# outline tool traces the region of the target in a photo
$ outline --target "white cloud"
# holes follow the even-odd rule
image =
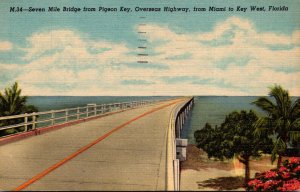
[[[130,51],[124,43],[115,43],[104,41],[93,41],[76,32],[69,30],[52,30],[54,31],[36,33],[27,39],[29,46],[23,49],[26,53],[23,59],[28,63],[22,67],[22,73],[15,78],[18,81],[24,86],[24,92],[30,95],[50,94],[51,95],[70,95],[75,94],[90,95],[107,94],[101,87],[102,85],[107,86],[113,86],[113,83],[117,83],[109,73],[115,64],[124,63],[133,59],[126,55]],[[64,85],[67,88],[63,89]]]
[[[0,52],[4,52],[12,50],[13,46],[13,44],[11,42],[7,41],[0,41]]]
[[[217,82],[225,82],[235,87],[231,93],[235,94],[239,91],[249,89],[246,91],[241,91],[247,94],[266,94],[267,88],[273,84],[281,84],[290,90],[291,94],[296,95],[300,95],[300,93],[295,82],[299,82],[300,78],[299,73],[293,70],[299,70],[300,64],[299,30],[295,31],[291,36],[269,32],[267,33],[257,31],[253,23],[246,19],[242,19],[237,17],[231,17],[224,21],[217,24],[212,32],[202,33],[177,34],[167,27],[153,24],[147,26],[149,31],[148,38],[153,42],[164,39],[168,40],[162,45],[156,46],[154,50],[159,54],[153,61],[169,64],[170,68],[168,72],[169,76],[196,76],[194,77],[213,79]],[[171,60],[167,58],[174,58],[180,55],[189,55],[190,57],[182,60],[178,59]],[[216,93],[213,88],[197,94]],[[229,93],[230,85],[224,93]]]
[[[31,37],[27,38],[27,42],[29,43],[29,47],[24,49],[27,53],[24,59],[31,59],[34,57],[38,57],[46,53],[49,51],[63,50],[76,47],[76,50],[73,50],[79,54],[83,54],[84,52],[84,48],[86,43],[80,38],[79,34],[75,33],[74,31],[68,30],[51,30],[53,31],[46,32],[42,32],[33,34]]]
[[[267,93],[269,85],[280,84],[289,90],[292,95],[300,95],[300,91],[296,82],[300,82],[300,29],[289,35],[258,31],[250,20],[235,17],[231,17],[222,22],[216,24],[212,31],[203,33],[198,32],[178,34],[167,26],[150,23],[145,26],[140,26],[135,29],[147,31],[145,38],[148,39],[150,51],[155,53],[149,55],[147,64],[137,64],[138,57],[134,55],[138,50],[130,48],[126,43],[119,43],[102,40],[92,40],[86,35],[70,30],[57,30],[36,33],[27,38],[29,46],[23,49],[26,53],[23,59],[28,62],[19,69],[21,73],[14,78],[19,81],[23,87],[24,93],[31,95],[263,95]],[[15,65],[11,66],[4,65],[7,70],[15,70]]]

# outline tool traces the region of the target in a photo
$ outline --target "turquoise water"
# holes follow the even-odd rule
[[[257,112],[258,115],[262,115],[264,113],[254,105],[250,104],[258,97],[252,96],[227,96],[229,97],[223,96],[196,96],[195,99],[195,103],[192,111],[188,119],[188,120],[184,126],[184,130],[182,134],[182,138],[188,138],[189,143],[194,143],[194,132],[204,127],[205,123],[209,123],[213,126],[221,124],[224,119],[225,119],[226,115],[233,111],[245,110],[249,110],[251,109]]]
[[[148,96],[115,96],[31,96],[29,97],[28,98],[28,104],[35,105],[38,109],[40,111],[56,110],[61,109],[85,106],[90,103],[101,104],[113,103],[126,102],[134,101],[147,100],[154,100],[159,99],[170,98],[170,97]]]
[[[213,125],[213,126],[221,123],[224,119],[227,114],[235,110],[247,109],[246,110],[252,109],[259,112],[258,108],[251,104],[257,97],[240,97],[232,96],[228,97],[224,96],[196,96],[195,99],[195,104],[191,113],[188,120],[184,126],[184,130],[181,137],[188,138],[190,143],[194,143],[194,139],[193,135],[195,131],[202,128],[205,124],[207,122]],[[148,96],[142,97],[114,96],[32,96],[28,98],[28,103],[36,106],[39,111],[44,111],[61,109],[85,106],[89,103],[103,104],[108,103],[113,103],[134,101],[152,99],[163,99],[169,97],[154,97]]]
[[[64,109],[68,108],[83,107],[88,105],[86,104],[104,104],[115,103],[135,101],[146,100],[154,100],[170,98],[170,97],[147,96],[137,97],[139,96],[130,96],[132,97],[126,96],[29,96],[28,99],[28,104],[36,106],[40,112],[42,111],[46,111]],[[41,121],[49,119],[51,116],[51,114],[46,114],[44,115],[39,115],[38,120]],[[51,125],[51,121],[46,121],[48,122],[43,122],[37,123],[36,127],[43,127]],[[56,113],[54,117],[63,117],[66,113]],[[55,119],[55,123],[60,123],[65,122],[64,118],[56,120]],[[74,115],[77,111],[71,111],[68,115]],[[77,116],[69,117],[69,120],[75,120]],[[80,117],[87,117],[83,113]]]
[[[253,104],[250,104],[258,98],[257,96],[196,96],[195,99],[195,104],[188,119],[185,124],[183,129],[182,138],[187,138],[190,144],[195,144],[194,137],[194,132],[204,127],[205,123],[210,123],[213,127],[216,125],[220,125],[223,121],[225,119],[226,115],[234,111],[246,110],[250,110],[250,109],[254,110],[257,114],[259,116],[265,115],[265,113]],[[293,102],[300,97],[292,97]],[[271,97],[270,100],[274,101]]]
[[[206,122],[209,123],[213,126],[221,124],[224,119],[225,119],[226,115],[233,111],[245,110],[249,110],[251,109],[257,112],[258,116],[263,114],[263,112],[251,103],[258,98],[255,96],[195,96],[195,104],[188,119],[185,124],[182,135],[183,138],[188,138],[189,143],[194,143],[194,133],[195,131],[203,128]],[[38,96],[32,96],[28,98],[28,103],[36,106],[40,111],[44,111],[77,107],[84,106],[89,103],[95,103],[97,104],[112,103],[133,101],[153,99],[158,99],[171,98],[169,97],[155,97],[153,96],[137,97],[119,96],[121,97],[105,96]]]

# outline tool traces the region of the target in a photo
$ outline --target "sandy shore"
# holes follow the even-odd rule
[[[207,191],[214,190],[212,191],[221,190],[244,190],[243,186],[244,166],[236,160],[219,161],[217,160],[208,159],[206,153],[199,149],[194,145],[188,145],[187,150],[187,160],[181,164],[181,190],[188,190],[199,191],[203,190]],[[254,177],[255,173],[268,170],[275,167],[276,165],[272,165],[270,161],[270,157],[267,155],[259,159],[255,160],[251,160],[250,165],[251,173],[251,177]]]

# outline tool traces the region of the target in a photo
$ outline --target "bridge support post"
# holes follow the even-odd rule
[[[79,107],[77,107],[77,108],[77,121],[80,117],[80,113],[79,115],[80,111]]]
[[[185,111],[185,118],[189,117],[188,116],[188,108],[186,108]]]
[[[65,122],[68,122],[68,117],[69,113],[67,109],[65,112]]]
[[[55,120],[54,117],[55,119],[55,114],[53,110],[51,112],[51,125],[54,125]]]
[[[96,116],[97,109],[96,111],[97,105],[93,103],[94,104],[87,104],[87,116],[88,118],[88,114],[91,113],[93,113],[90,115],[95,116]],[[91,108],[91,112],[90,110]]]
[[[100,111],[99,109],[100,112],[98,113],[102,114],[103,109],[103,105],[98,106],[100,107]]]
[[[25,123],[24,128],[24,132],[27,132],[28,131],[28,127],[27,122],[28,124],[28,117],[26,112],[25,114],[26,116],[24,118],[24,125]]]
[[[33,113],[32,120],[32,129],[36,129],[36,117],[35,113]]]
[[[178,116],[176,122],[176,130],[175,130],[177,134],[176,137],[180,137],[180,131],[181,127],[179,126],[181,126],[180,121],[180,116]]]
[[[184,123],[183,115],[181,114],[180,113],[181,121],[181,130],[182,128],[182,127]]]

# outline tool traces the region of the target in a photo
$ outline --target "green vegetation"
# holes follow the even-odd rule
[[[0,116],[9,116],[27,113],[37,112],[38,111],[36,107],[32,105],[28,105],[26,104],[27,100],[27,96],[21,96],[22,91],[19,87],[17,82],[15,82],[12,86],[5,89],[3,93],[0,92]],[[6,120],[0,122],[0,126],[5,126],[24,122],[24,118],[18,118],[16,119]],[[24,130],[24,127],[19,127],[21,128],[17,128],[6,130],[4,130],[0,131],[0,136],[2,136],[18,132]],[[30,117],[28,120],[31,121]],[[30,125],[29,128],[30,130]]]
[[[252,103],[267,113],[264,117],[259,117],[252,111],[233,112],[226,116],[224,122],[219,126],[213,128],[207,122],[204,128],[195,132],[194,135],[198,148],[202,148],[208,155],[208,158],[214,157],[220,160],[229,159],[236,157],[239,161],[245,165],[245,184],[249,179],[250,174],[249,161],[251,157],[258,157],[262,155],[262,153],[272,153],[271,160],[274,162],[278,154],[278,160],[277,167],[280,167],[282,160],[282,156],[286,155],[288,146],[300,146],[300,98],[296,99],[294,103],[287,90],[285,90],[280,86],[276,85],[270,89],[269,94],[270,98],[264,97],[260,97]]]
[[[258,135],[263,134],[267,134],[276,138],[274,144],[272,152],[272,163],[276,158],[276,154],[278,157],[277,168],[281,165],[282,160],[282,156],[286,153],[287,145],[299,145],[300,137],[300,101],[299,97],[294,103],[292,100],[287,90],[285,90],[280,86],[275,86],[270,89],[269,95],[275,102],[265,97],[261,97],[256,100],[253,103],[267,113],[267,115],[263,117],[259,118],[256,124],[256,128],[255,133]]]
[[[269,153],[272,145],[272,140],[265,135],[261,134],[260,137],[255,136],[253,133],[255,129],[254,125],[258,118],[256,114],[252,111],[243,111],[239,112],[233,112],[229,114],[221,125],[214,128],[212,128],[210,124],[206,124],[204,128],[196,131],[194,135],[196,140],[197,146],[207,152],[209,158],[213,157],[221,160],[228,159],[235,157],[242,163],[245,165],[245,183],[247,183],[250,177],[250,164],[249,166],[250,157],[259,157],[263,153]]]

